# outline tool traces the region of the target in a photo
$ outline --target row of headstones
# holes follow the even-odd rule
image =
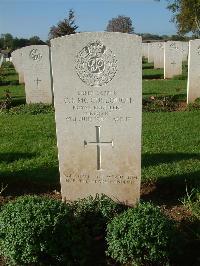
[[[142,103],[142,44],[141,37],[132,34],[112,33],[106,32],[102,33],[80,33],[51,40],[51,59],[49,46],[31,46],[15,51],[12,55],[14,64],[18,72],[22,74],[25,82],[27,98],[27,102],[51,102],[53,97],[52,90],[52,72],[53,74],[53,82],[57,140],[58,148],[62,199],[68,201],[86,197],[90,195],[105,194],[116,201],[132,205],[138,201],[140,193],[141,167],[141,149]],[[51,73],[51,65],[53,70]]]
[[[187,61],[188,58],[189,44],[188,42],[172,41],[167,41],[169,42],[163,42],[143,43],[142,46],[142,55],[147,58],[148,58],[148,63],[154,63],[154,68],[156,69],[160,68],[164,68],[164,78],[171,78],[175,75],[181,75],[182,73],[182,63],[183,61]]]
[[[50,52],[50,48],[45,45],[39,45],[35,46],[30,46],[16,50],[12,54],[12,59],[15,67],[19,75],[19,83],[25,83],[26,99],[26,103],[36,103],[40,102],[45,103],[52,103],[53,99],[52,78]],[[187,60],[188,54],[188,43],[184,42],[168,42],[164,43],[159,42],[155,43],[142,43],[142,52],[143,56],[148,58],[148,62],[154,62],[154,68],[164,68],[164,78],[171,78],[176,75],[180,75],[182,72],[182,62]],[[200,93],[197,87],[199,76],[198,72],[199,66],[198,60],[200,53],[200,45],[199,40],[190,41],[190,54],[188,68],[188,103],[192,102],[200,96]],[[0,55],[0,65],[3,61],[3,56]],[[196,48],[197,58],[194,54]]]
[[[53,102],[52,79],[52,75],[50,55],[50,50],[49,46],[45,45],[34,45],[30,46],[15,50],[11,55],[12,57],[12,61],[17,72],[19,76],[19,83],[25,83],[26,103],[43,103],[50,104]]]
[[[164,68],[164,79],[168,79],[173,77],[177,75],[182,75],[182,65],[183,61],[188,61],[188,72],[187,95],[187,103],[193,102],[196,98],[200,97],[200,90],[198,85],[200,78],[199,71],[200,73],[200,65],[199,61],[200,57],[200,41],[199,39],[193,40],[189,42],[171,41],[164,42],[146,43],[142,43],[142,55],[147,58],[149,63],[154,63],[154,69],[160,68]]]

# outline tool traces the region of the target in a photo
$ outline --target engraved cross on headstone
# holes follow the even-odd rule
[[[106,142],[100,141],[100,126],[95,126],[96,130],[96,142],[88,142],[84,140],[84,147],[86,147],[88,145],[96,145],[97,147],[97,170],[101,170],[101,146],[107,145],[111,144],[113,148],[113,140],[108,142]]]
[[[33,80],[37,82],[37,88],[39,83],[40,82],[43,80],[39,80],[38,78],[35,80]]]

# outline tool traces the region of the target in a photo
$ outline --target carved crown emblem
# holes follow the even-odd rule
[[[117,61],[113,52],[104,45],[99,41],[95,41],[90,43],[81,50],[77,55],[75,59],[75,68],[78,75],[81,80],[85,83],[90,86],[101,86],[108,83],[109,82],[113,79],[117,71]]]

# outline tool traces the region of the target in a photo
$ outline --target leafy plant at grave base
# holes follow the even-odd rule
[[[10,96],[10,91],[8,90],[5,91],[5,95],[4,99],[5,98],[4,100],[0,102],[0,111],[4,111],[3,110],[7,112],[11,107],[12,101],[11,94]]]
[[[0,85],[2,85],[4,80],[4,78],[2,74],[1,73],[1,69],[0,71]]]
[[[92,238],[98,237],[103,238],[105,234],[105,230],[108,222],[110,222],[112,218],[127,208],[125,206],[117,203],[105,195],[98,195],[98,194],[94,197],[90,196],[87,198],[81,199],[72,203],[72,207],[74,211],[75,217],[77,217],[80,222],[88,229]]]
[[[192,103],[188,104],[187,109],[188,111],[199,110],[200,110],[200,98],[196,99],[194,103]]]
[[[14,66],[12,62],[8,61],[9,62],[4,62],[3,61],[2,68],[7,69],[14,69]]]
[[[52,113],[54,112],[54,107],[52,105],[48,104],[45,104],[40,103],[36,104],[25,104],[14,107],[13,107],[9,110],[9,114],[13,115],[17,114],[22,115],[26,114],[33,115],[43,114]]]
[[[175,96],[156,97],[152,96],[151,97],[147,99],[143,99],[143,111],[150,112],[165,112],[174,111],[178,109],[179,107],[180,101],[182,101],[185,99],[179,99],[177,95],[173,95]]]
[[[160,210],[159,208],[154,206],[150,203],[140,203],[134,208],[129,210],[114,218],[107,228],[107,236],[106,238],[108,246],[107,254],[120,263],[132,263],[132,265],[168,265],[171,253],[177,247],[176,242],[177,233],[176,228],[172,221],[167,218]]]
[[[4,205],[1,210],[0,215],[0,253],[8,261],[9,265],[69,265],[84,265],[85,258],[88,251],[87,244],[86,234],[85,230],[79,222],[74,217],[72,210],[70,206],[59,201],[43,197],[35,196],[23,196],[25,197],[20,197],[15,201]]]

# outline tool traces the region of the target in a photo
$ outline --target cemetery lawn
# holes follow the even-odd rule
[[[200,168],[200,136],[199,132],[200,124],[200,111],[189,111],[187,112],[175,112],[143,113],[143,134],[142,157],[142,179],[144,190],[153,184],[153,189],[159,190],[152,193],[159,192],[163,198],[169,192],[170,198],[162,199],[166,201],[174,199],[178,205],[180,199],[186,194],[186,187],[192,188],[199,186]],[[42,192],[49,188],[51,191],[59,187],[59,180],[55,125],[53,113],[35,115],[27,114],[19,114],[15,115],[9,114],[0,114],[0,124],[1,128],[0,135],[1,139],[0,148],[0,182],[8,186],[5,191],[6,194],[14,193],[17,194],[23,194],[27,192]],[[27,189],[27,185],[30,184],[29,191]]]
[[[3,193],[6,195],[19,195],[29,193],[42,193],[60,189],[55,128],[54,115],[53,110],[49,111],[42,108],[21,106],[19,104],[25,103],[25,96],[24,85],[13,85],[13,82],[18,84],[18,76],[12,66],[9,68],[4,68],[2,72],[3,73],[2,80],[10,84],[0,86],[0,102],[5,100],[5,95],[7,91],[12,99],[12,106],[19,105],[20,108],[16,115],[15,112],[9,113],[4,112],[0,113],[1,138],[0,147],[0,185],[7,186]],[[194,111],[176,112],[143,112],[143,119],[142,169],[142,198],[151,200],[165,204],[169,201],[174,203],[180,205],[180,201],[186,194],[186,188],[190,191],[194,188],[199,190],[200,164],[200,133],[199,135],[200,122],[199,118],[200,114],[199,110]],[[171,96],[178,101],[185,101],[186,97],[186,80],[180,80],[176,79],[168,80],[151,79],[151,78],[143,80],[143,99]],[[164,73],[162,69],[154,70],[152,64],[143,63],[143,75],[150,75],[150,72],[157,74]],[[186,64],[183,69],[187,69]]]
[[[194,244],[198,242],[200,233],[199,225],[200,217],[200,162],[200,108],[188,110],[171,112],[166,111],[162,112],[143,112],[142,145],[142,176],[141,199],[145,201],[151,201],[157,205],[169,216],[178,222],[190,241],[186,255],[187,259],[187,265],[196,265],[191,263],[198,255],[198,247]],[[5,101],[8,92],[12,100],[12,106],[18,105],[17,113],[14,108],[12,112],[0,111],[0,201],[0,205],[11,200],[20,195],[29,194],[35,194],[46,195],[60,199],[60,188],[54,115],[53,109],[44,108],[40,107],[22,106],[25,102],[25,98],[24,85],[17,85],[17,75],[11,71],[13,75],[9,75],[9,80],[7,85],[0,85],[0,104]],[[186,80],[172,79],[173,80],[152,79],[152,72],[156,75],[162,75],[163,70],[152,70],[152,64],[144,64],[143,73],[148,79],[143,80],[143,99],[166,97],[172,96],[174,100],[186,103]]]

